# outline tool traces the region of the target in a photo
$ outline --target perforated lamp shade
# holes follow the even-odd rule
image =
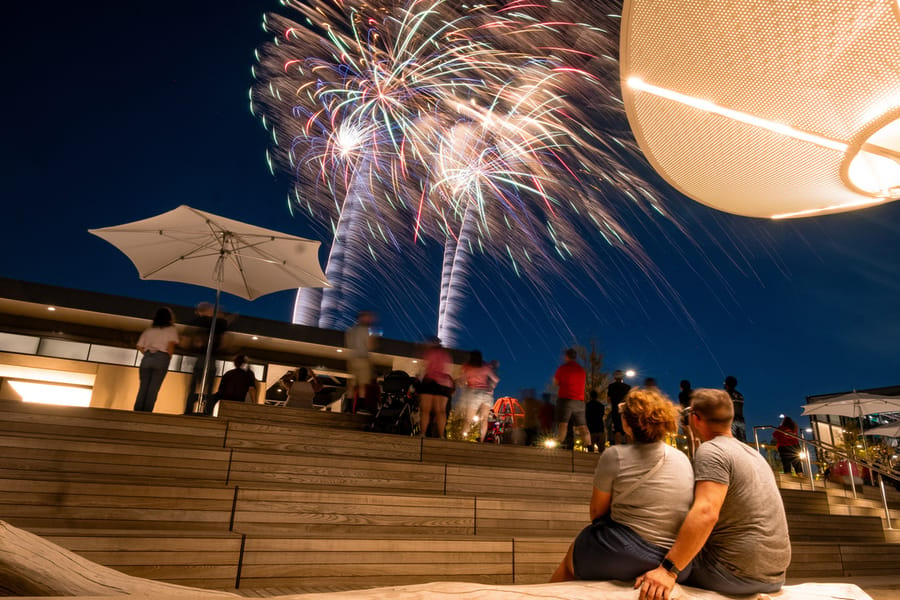
[[[659,174],[688,197],[726,212],[755,217],[796,217],[851,210],[900,198],[900,8],[896,0],[624,0],[620,60],[623,95],[629,122],[642,151]]]

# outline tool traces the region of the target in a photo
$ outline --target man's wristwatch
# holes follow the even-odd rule
[[[660,566],[670,573],[676,576],[676,578],[680,574],[681,570],[668,558],[664,558],[661,562]]]

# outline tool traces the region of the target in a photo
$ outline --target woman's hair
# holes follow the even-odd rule
[[[634,441],[641,443],[649,443],[661,441],[669,434],[677,432],[679,411],[675,406],[664,394],[657,390],[635,388],[628,393],[620,407],[621,414],[631,430]]]
[[[300,367],[297,371],[297,380],[302,382],[309,380],[309,374],[308,369],[304,367]]]
[[[483,359],[481,351],[477,350],[474,350],[470,352],[467,362],[467,364],[476,367],[481,367],[483,364]]]
[[[786,427],[793,431],[798,428],[796,424],[791,417],[785,416],[780,426]]]
[[[162,307],[157,309],[153,319],[152,326],[160,328],[172,325],[174,321],[174,317],[170,308],[166,307]]]

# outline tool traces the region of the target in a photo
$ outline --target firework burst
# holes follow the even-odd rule
[[[430,239],[444,245],[439,314],[440,337],[453,346],[462,330],[457,318],[478,256],[503,262],[509,271],[535,282],[560,273],[560,262],[569,261],[568,277],[576,277],[573,267],[591,255],[599,238],[643,262],[640,246],[619,223],[612,208],[616,201],[644,211],[655,208],[653,196],[624,164],[634,150],[625,137],[601,128],[610,115],[622,115],[617,99],[614,36],[603,28],[573,19],[579,4],[514,2],[465,8],[439,0],[393,3],[284,1],[300,18],[267,15],[265,26],[277,36],[260,51],[252,97],[254,109],[273,134],[272,167],[289,170],[295,177],[293,202],[319,223],[330,225],[334,238],[326,272],[335,285],[320,302],[297,302],[309,324],[333,327],[363,293],[363,277],[375,259],[410,250]]]

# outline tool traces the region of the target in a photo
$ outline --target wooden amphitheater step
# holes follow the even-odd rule
[[[897,577],[897,566],[900,562],[900,544],[880,543],[853,543],[799,542],[793,541],[792,546],[792,561],[787,573],[789,578],[811,580],[843,577],[884,576]]]
[[[103,483],[24,479],[0,479],[0,518],[15,526],[28,530],[49,529],[61,530],[66,528],[82,530],[114,529],[119,530],[199,530],[228,532],[231,524],[235,490],[224,487],[141,485],[126,483]]]
[[[298,454],[317,454],[333,456],[347,456],[421,461],[422,453],[422,440],[418,438],[302,424],[268,424],[257,422],[229,421],[225,439],[226,447]]]
[[[233,527],[235,531],[251,535],[259,534],[272,535],[397,535],[436,536],[449,535],[462,536],[475,534],[476,515],[475,498],[467,497],[381,493],[364,493],[318,489],[290,490],[252,489],[242,487],[237,490]]]
[[[781,489],[799,489],[808,491],[812,489],[821,491],[831,496],[839,497],[854,498],[852,487],[828,481],[824,481],[820,479],[813,482],[812,488],[808,476],[801,477],[776,473],[776,479]],[[876,502],[881,506],[882,500],[880,488],[872,485],[856,485],[856,499],[868,500]],[[900,509],[900,492],[891,484],[885,481],[885,495],[890,508]]]
[[[314,409],[270,406],[228,401],[219,402],[218,419],[223,420],[288,426],[303,425],[309,425],[327,427],[335,429],[367,430],[372,421],[373,416],[369,415],[325,411]]]
[[[178,446],[85,440],[63,437],[20,436],[0,435],[0,478],[13,479],[57,479],[61,481],[85,481],[171,484],[177,482],[212,484],[225,484],[227,480],[231,450],[192,446]]]
[[[295,537],[248,535],[246,539],[239,583],[237,587],[254,589],[283,586],[321,587],[326,586],[350,589],[423,583],[433,581],[462,581],[486,583],[514,583],[514,544],[512,539],[484,539],[467,536],[458,537],[380,536],[335,538],[323,537]]]
[[[188,586],[219,590],[234,588],[239,575],[242,537],[235,533],[186,530],[181,531],[99,530],[72,530],[36,529],[31,531],[98,564],[110,567],[129,575]]]
[[[87,440],[120,441],[128,443],[149,443],[220,448],[224,446],[225,422],[209,418],[153,413],[139,413],[131,411],[101,408],[78,407],[47,405],[0,399],[0,431],[9,435],[36,435],[48,437],[64,437]]]

